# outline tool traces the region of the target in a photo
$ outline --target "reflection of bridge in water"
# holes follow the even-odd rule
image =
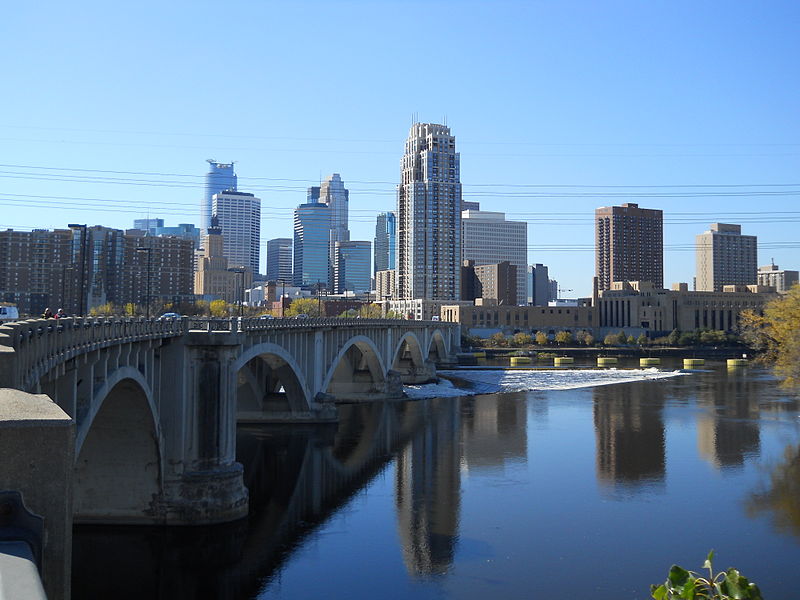
[[[75,597],[102,597],[101,591],[119,590],[121,582],[137,580],[138,597],[161,599],[219,598],[225,600],[249,599],[271,582],[299,547],[395,459],[394,504],[400,547],[397,551],[410,575],[423,576],[447,572],[454,559],[459,532],[461,475],[466,470],[494,469],[508,460],[526,460],[526,404],[513,396],[507,397],[444,399],[340,405],[340,423],[328,425],[240,425],[237,438],[237,460],[244,465],[244,480],[251,492],[250,520],[207,528],[180,529],[80,527],[75,537]]]
[[[398,522],[406,565],[412,573],[431,573],[447,567],[452,559],[457,530],[460,479],[459,470],[460,405],[452,399],[388,402],[340,406],[339,425],[240,425],[237,437],[237,458],[244,466],[244,481],[250,491],[251,507],[249,521],[203,528],[180,529],[83,527],[76,530],[73,581],[75,597],[98,597],[94,590],[119,590],[121,581],[137,580],[136,597],[182,599],[209,598],[232,599],[247,598],[274,575],[303,540],[380,473],[393,458],[398,455],[396,491]]]

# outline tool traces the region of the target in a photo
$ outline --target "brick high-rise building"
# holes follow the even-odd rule
[[[26,232],[9,230],[0,232],[0,301],[16,303],[22,315],[40,315],[45,308],[62,308],[70,315],[87,315],[94,308],[110,302],[120,309],[127,303],[143,304],[147,301],[148,273],[150,277],[149,300],[176,302],[192,299],[192,275],[193,243],[189,240],[168,236],[164,237],[146,236],[142,230],[124,231],[105,227],[71,224],[68,229],[51,231],[41,230]]]
[[[398,298],[405,300],[420,299],[433,301],[458,299],[460,294],[462,189],[460,181],[460,158],[455,149],[455,138],[448,127],[439,124],[415,123],[410,130],[401,164],[401,182],[398,187],[397,204],[397,283]]]
[[[603,290],[609,289],[614,281],[650,281],[657,287],[663,287],[663,214],[662,210],[640,208],[636,203],[626,203],[621,206],[601,207],[595,210],[595,232],[596,274],[598,281],[598,289]]]

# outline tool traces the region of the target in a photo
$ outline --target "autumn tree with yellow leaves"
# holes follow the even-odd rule
[[[795,285],[788,293],[766,304],[762,315],[750,310],[742,313],[741,323],[743,336],[750,347],[762,353],[762,360],[772,364],[777,375],[783,378],[786,385],[800,386],[800,285]]]

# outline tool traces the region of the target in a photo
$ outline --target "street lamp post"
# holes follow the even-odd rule
[[[240,286],[239,291],[240,291],[239,300],[239,318],[243,317],[243,311],[244,289],[244,270],[242,269],[236,270],[237,274],[241,276]]]
[[[138,252],[147,252],[147,271],[146,294],[145,303],[146,301],[146,317],[149,321],[150,315],[150,305],[151,287],[150,289],[151,281],[151,269],[152,247],[137,247],[136,250]]]

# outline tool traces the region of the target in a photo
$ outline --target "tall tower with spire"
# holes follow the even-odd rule
[[[460,180],[460,157],[455,148],[455,139],[448,126],[428,123],[415,123],[410,130],[401,164],[401,181],[397,191],[397,289],[399,299],[456,300],[460,298],[461,225],[462,191]]]

